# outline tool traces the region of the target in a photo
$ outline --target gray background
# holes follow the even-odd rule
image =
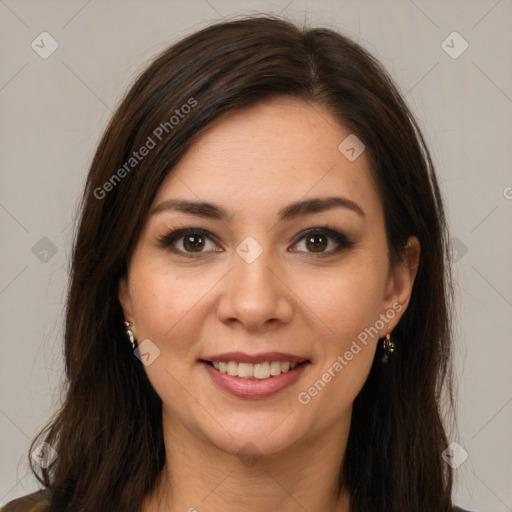
[[[1,344],[0,375],[0,504],[37,488],[25,458],[29,441],[59,403],[62,378],[62,319],[74,215],[89,164],[99,138],[119,100],[133,80],[155,54],[179,38],[211,22],[239,14],[262,12],[280,13],[290,19],[338,29],[360,42],[380,59],[398,83],[419,120],[435,160],[447,206],[453,240],[457,299],[456,341],[459,429],[449,434],[469,455],[458,467],[455,499],[459,505],[478,511],[495,512],[512,511],[512,450],[510,436],[512,422],[511,333],[512,327],[512,174],[511,170],[512,114],[512,4],[511,0],[449,1],[412,0],[348,2],[338,0],[252,1],[217,0],[171,1],[30,1],[0,0],[0,40],[2,51],[0,87],[1,128],[0,145],[1,176],[0,199],[1,256],[0,278]],[[58,49],[45,59],[30,46],[33,40],[43,54],[51,49],[49,36],[38,36],[45,30],[58,42]],[[470,46],[459,56],[465,40]],[[455,30],[464,38],[449,36]]]

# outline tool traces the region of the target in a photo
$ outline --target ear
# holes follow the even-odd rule
[[[122,277],[119,282],[118,289],[118,298],[120,302],[121,306],[123,310],[125,320],[133,323],[133,311],[132,304],[127,277]]]
[[[395,313],[389,323],[389,331],[386,325],[380,334],[384,336],[395,327],[408,306],[412,292],[414,281],[418,270],[420,254],[420,245],[417,237],[411,236],[408,240],[400,256],[400,260],[396,264],[390,271],[386,287],[384,305],[385,309],[382,313],[393,310]]]

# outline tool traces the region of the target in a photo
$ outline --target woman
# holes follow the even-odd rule
[[[449,443],[440,409],[453,406],[450,366],[452,293],[443,202],[429,154],[417,125],[393,83],[378,62],[357,44],[328,29],[301,30],[290,23],[266,16],[221,23],[203,29],[167,49],[141,75],[115,113],[99,145],[88,176],[74,251],[66,317],[65,356],[68,390],[62,408],[33,444],[32,465],[45,490],[8,505],[4,510],[95,511],[291,511],[452,512],[452,469],[442,458]]]

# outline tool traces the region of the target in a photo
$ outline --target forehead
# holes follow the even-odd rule
[[[238,211],[240,215],[253,216],[272,212],[292,201],[312,196],[342,195],[358,203],[369,214],[379,214],[381,208],[377,192],[370,172],[369,161],[364,151],[355,160],[350,160],[338,147],[352,134],[322,106],[317,104],[289,98],[277,98],[231,114],[215,123],[199,136],[167,176],[157,194],[154,204],[172,197],[214,201],[232,212]]]

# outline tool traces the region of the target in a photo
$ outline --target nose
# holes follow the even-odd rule
[[[293,315],[293,294],[279,270],[279,265],[267,258],[264,251],[256,260],[249,263],[235,253],[234,258],[234,266],[224,281],[224,286],[218,308],[218,317],[223,322],[232,324],[241,323],[248,331],[255,331],[268,328],[273,325],[290,323]]]

